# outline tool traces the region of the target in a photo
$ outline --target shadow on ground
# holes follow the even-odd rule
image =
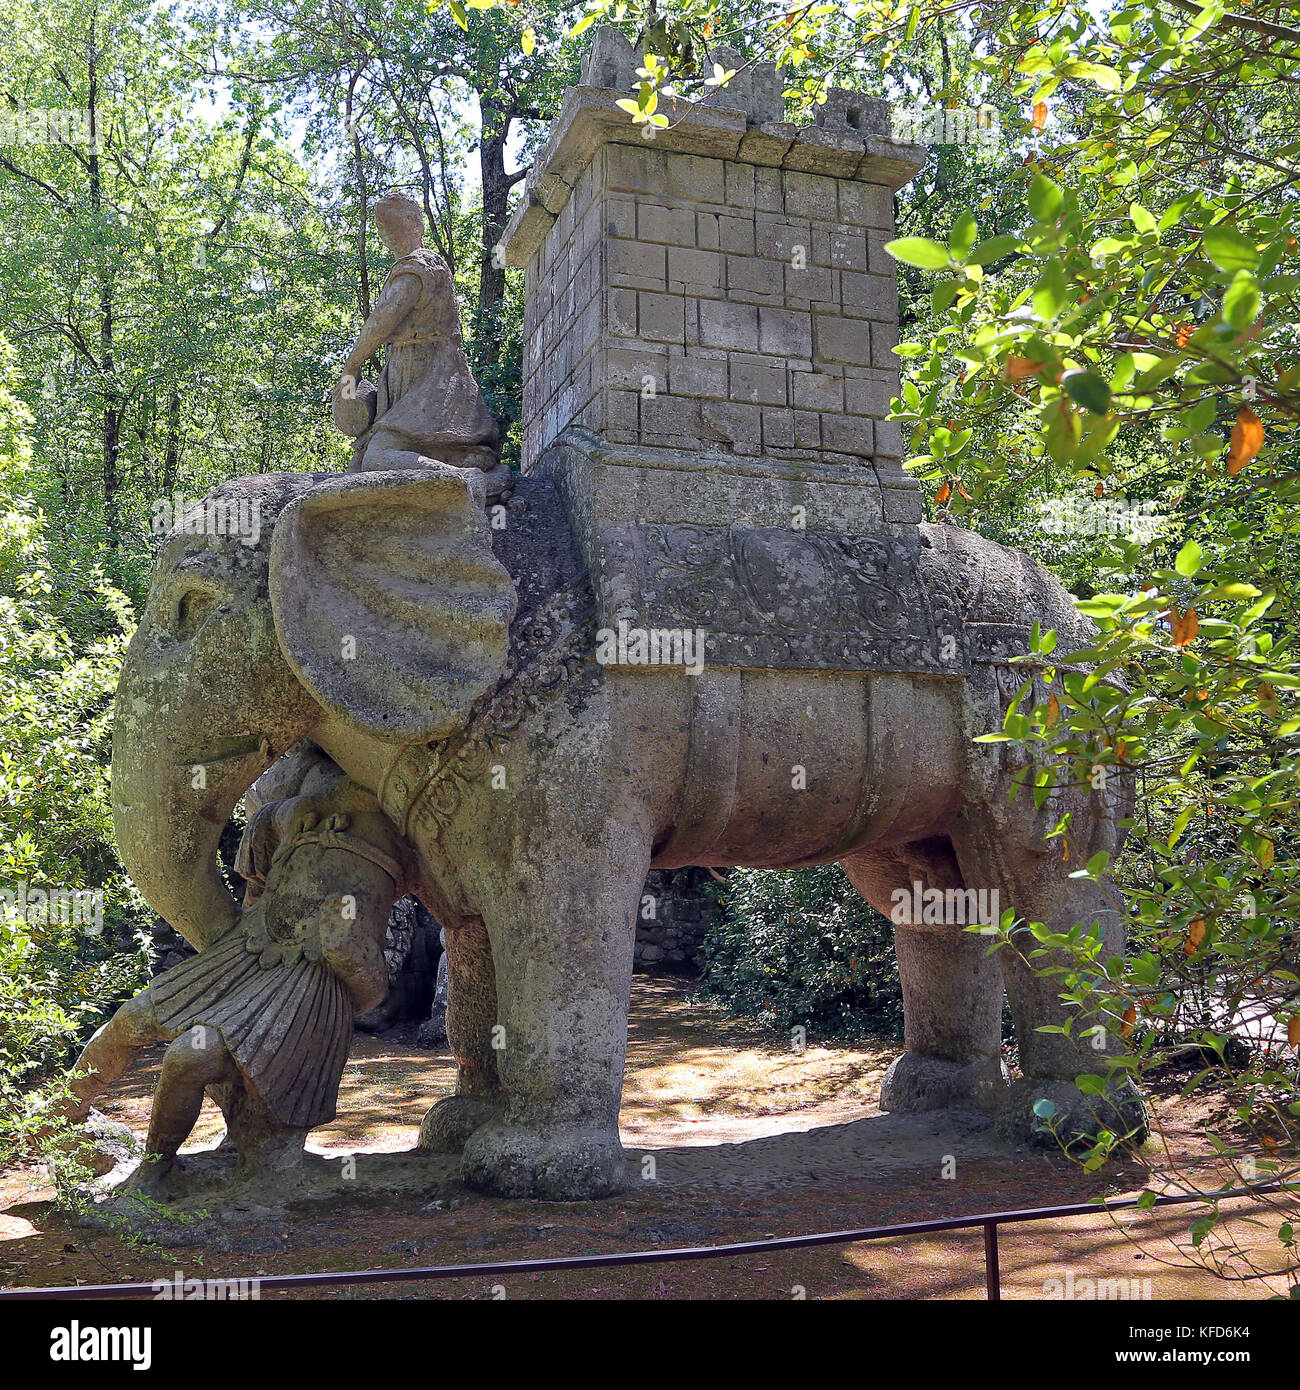
[[[84,1226],[54,1205],[42,1172],[31,1170],[0,1177],[0,1283],[30,1286],[172,1279],[177,1269],[209,1278],[523,1259],[729,1242],[1079,1201],[1136,1187],[1136,1170],[1087,1175],[1058,1153],[1009,1146],[995,1138],[984,1115],[885,1116],[874,1106],[879,1083],[898,1045],[862,1041],[814,1046],[801,1053],[693,1001],[681,980],[637,979],[622,1120],[630,1190],[599,1202],[560,1204],[490,1199],[462,1188],[454,1159],[412,1151],[421,1116],[455,1081],[447,1056],[359,1036],[344,1079],[338,1120],[314,1133],[311,1186],[285,1208],[224,1212],[201,1252],[155,1245]],[[503,1284],[510,1298],[983,1298],[982,1234],[975,1229],[899,1240],[684,1263],[299,1292],[275,1297],[474,1299]],[[1002,1236],[1004,1298],[1045,1298],[1066,1277],[1116,1280],[1136,1297],[1259,1297],[1261,1285],[1227,1284],[1178,1255],[1194,1216],[1178,1211],[1129,1213],[1007,1227]],[[1158,1102],[1172,1157],[1193,1161],[1208,1148],[1200,1115],[1183,1103]],[[113,1089],[105,1113],[143,1133],[156,1060]],[[221,1134],[220,1115],[207,1106],[188,1152],[201,1166]],[[348,1154],[355,1154],[354,1176],[343,1177]]]

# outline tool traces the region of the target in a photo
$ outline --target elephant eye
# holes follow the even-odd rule
[[[220,600],[220,595],[209,590],[190,588],[182,593],[176,603],[174,614],[174,630],[182,637],[188,637],[194,634],[207,616]]]

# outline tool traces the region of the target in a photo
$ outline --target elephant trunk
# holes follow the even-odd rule
[[[202,949],[228,929],[240,911],[220,872],[217,855],[221,834],[240,797],[274,758],[264,739],[255,738],[218,740],[224,747],[181,749],[166,729],[167,708],[131,691],[125,674],[117,699],[111,773],[114,822],[119,851],[126,870],[150,906],[197,949]]]

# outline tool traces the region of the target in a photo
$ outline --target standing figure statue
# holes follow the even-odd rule
[[[424,214],[417,202],[391,193],[377,203],[373,212],[380,239],[395,258],[380,294],[347,359],[333,395],[333,421],[342,432],[357,438],[348,471],[385,471],[428,468],[440,464],[485,471],[489,493],[499,491],[510,471],[499,462],[499,430],[464,355],[454,286],[449,267],[440,255],[424,246]],[[359,377],[364,363],[385,346],[388,352],[377,386]]]
[[[93,1099],[126,1071],[142,1046],[168,1042],[153,1103],[145,1157],[133,1186],[153,1195],[165,1192],[179,1149],[194,1128],[206,1089],[212,1087],[227,1114],[229,1137],[245,1174],[262,1167],[291,1167],[300,1161],[308,1130],[333,1119],[356,1016],[381,1002],[389,986],[383,947],[390,908],[407,891],[411,876],[409,851],[368,791],[351,781],[316,747],[303,743],[269,773],[275,796],[252,815],[241,843],[237,867],[248,883],[242,912],[228,931],[204,950],[167,971],[129,1001],[92,1038],[77,1061],[71,1090],[81,1103],[69,1118],[84,1120]]]

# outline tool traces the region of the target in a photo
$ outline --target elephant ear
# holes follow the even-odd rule
[[[278,517],[272,538],[267,581],[278,640],[295,675],[325,710],[363,732],[396,742],[418,742],[444,737],[464,725],[473,702],[496,683],[504,667],[517,597],[511,579],[492,551],[488,526],[481,504],[482,474],[441,464],[418,472],[373,472],[339,475],[295,499]]]

